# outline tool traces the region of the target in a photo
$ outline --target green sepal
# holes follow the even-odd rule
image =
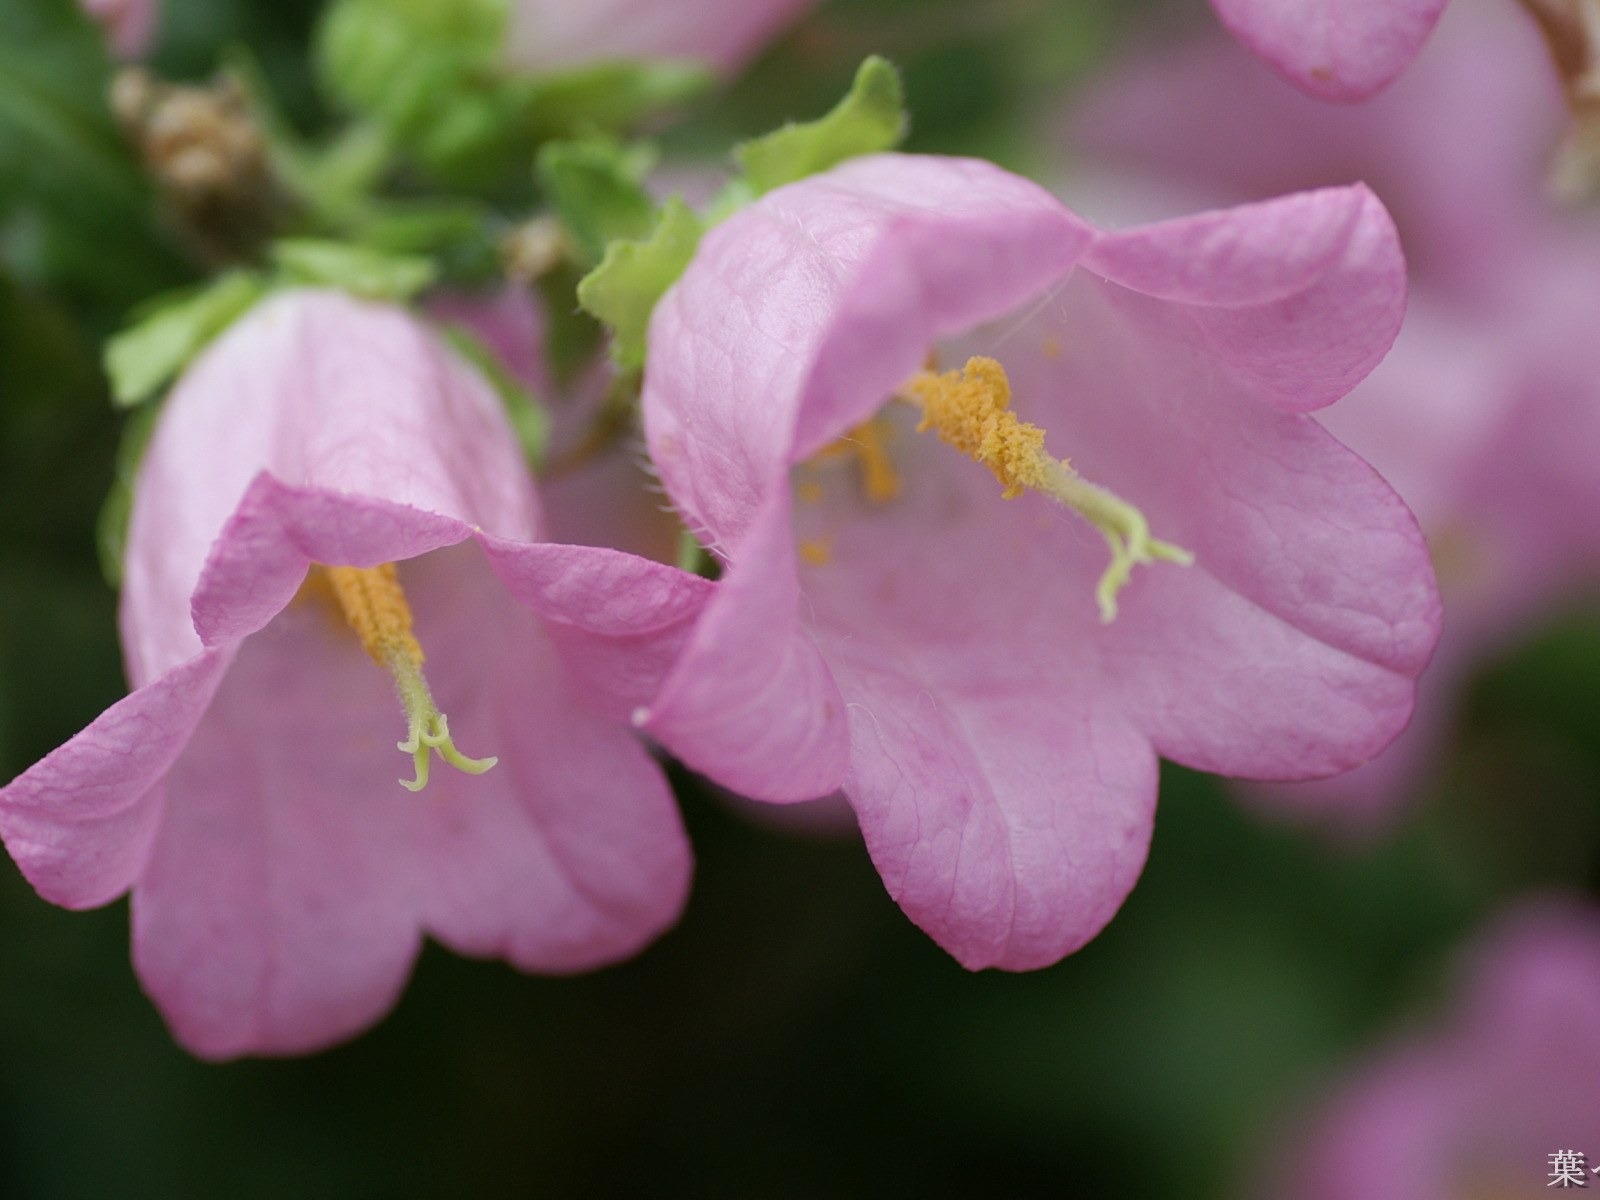
[[[594,316],[574,304],[573,299],[585,273],[568,263],[563,263],[536,279],[533,285],[545,314],[545,355],[556,386],[565,388],[594,362],[605,337],[604,327]]]
[[[828,169],[849,158],[888,150],[899,144],[909,129],[899,71],[887,60],[874,56],[862,62],[849,93],[824,117],[808,123],[793,123],[737,147],[733,154],[743,171],[743,182],[755,196]]]
[[[662,209],[653,233],[647,240],[613,242],[607,249],[603,261],[578,284],[577,295],[582,307],[612,329],[611,354],[618,366],[626,370],[640,370],[645,363],[647,327],[655,305],[689,265],[705,229],[702,221],[680,199],[672,198]]]
[[[318,54],[321,72],[332,92],[438,178],[458,187],[496,189],[540,142],[585,131],[621,129],[707,90],[713,78],[701,66],[672,62],[615,62],[543,76],[520,70],[504,61],[510,0],[334,0],[319,31]]]
[[[714,74],[700,64],[671,60],[642,60],[603,63],[570,71],[518,80],[515,85],[532,134],[542,141],[591,130],[616,131],[634,127],[646,117],[682,105],[708,92],[716,80]]]
[[[438,273],[435,264],[427,258],[391,254],[369,247],[334,241],[311,239],[288,239],[275,242],[272,247],[273,261],[288,282],[297,285],[337,287],[361,298],[399,303],[409,300],[434,282]]]
[[[459,354],[482,372],[500,396],[507,416],[518,437],[528,462],[536,470],[543,466],[548,451],[550,424],[549,413],[533,394],[512,377],[494,353],[477,338],[459,325],[448,325],[441,331]]]
[[[160,405],[150,405],[132,413],[125,422],[115,459],[112,485],[102,505],[96,521],[96,546],[102,574],[112,588],[120,588],[128,527],[133,502],[135,478],[160,414]]]
[[[537,157],[537,173],[547,199],[574,240],[585,266],[592,267],[601,260],[610,241],[648,238],[654,226],[655,204],[640,182],[654,165],[655,155],[644,147],[625,147],[613,140],[599,138],[582,141],[557,141],[546,144]]]
[[[111,383],[114,402],[120,408],[134,407],[155,395],[180,372],[205,346],[259,301],[268,289],[265,281],[257,273],[237,272],[224,275],[203,287],[155,298],[136,313],[133,324],[107,341],[103,360]]]

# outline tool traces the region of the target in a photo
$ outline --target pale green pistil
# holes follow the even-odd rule
[[[428,784],[432,753],[436,752],[450,765],[466,773],[479,776],[497,764],[497,758],[472,759],[460,753],[454,745],[447,718],[436,705],[423,672],[423,651],[413,632],[411,615],[394,563],[372,568],[326,567],[328,582],[343,614],[373,660],[392,674],[408,723],[408,737],[397,748],[413,757],[416,778],[399,782],[410,791],[419,792]]]
[[[1193,563],[1193,554],[1180,547],[1151,537],[1148,523],[1141,510],[1106,489],[1081,478],[1065,459],[1058,459],[1045,448],[1045,430],[1019,420],[1010,409],[1011,387],[1003,367],[994,359],[974,356],[961,371],[917,373],[900,391],[899,396],[923,410],[919,431],[936,430],[943,441],[990,469],[1004,487],[1003,497],[1010,500],[1029,490],[1038,492],[1069,508],[1101,532],[1110,547],[1112,557],[1095,590],[1102,621],[1109,623],[1117,615],[1117,595],[1128,582],[1134,567],[1160,561],[1186,566]]]

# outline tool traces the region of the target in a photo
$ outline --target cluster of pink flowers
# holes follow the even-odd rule
[[[1536,192],[1537,129],[1557,120],[1531,35],[1458,0],[1414,70],[1369,108],[1337,109],[1283,95],[1231,47],[1186,49],[1106,83],[1073,117],[1074,139],[1146,172],[1100,188],[1124,206],[1093,221],[1035,183],[981,160],[871,152],[726,207],[654,308],[637,396],[643,455],[619,441],[537,482],[493,381],[445,332],[468,324],[510,374],[554,395],[529,294],[433,295],[417,311],[321,286],[278,287],[191,361],[167,398],[138,475],[126,549],[120,628],[132,693],[0,791],[0,840],[40,896],[73,909],[130,897],[134,966],[179,1042],[204,1058],[305,1053],[354,1035],[395,1004],[425,938],[536,973],[585,971],[634,954],[677,921],[690,887],[691,851],[659,758],[665,753],[736,794],[777,805],[843,793],[890,897],[967,968],[1041,969],[1095,938],[1135,886],[1151,843],[1160,759],[1235,778],[1310,786],[1323,810],[1353,820],[1389,812],[1441,729],[1449,695],[1474,656],[1551,603],[1594,552],[1600,410],[1590,363],[1553,355],[1600,306],[1586,263],[1596,238],[1553,215]],[[1490,1130],[1461,1168],[1481,1183],[1533,1133],[1498,1119],[1551,1049],[1518,1033],[1537,1010],[1593,1059],[1596,934],[1586,909],[1534,915],[1493,943],[1461,1028],[1406,1048],[1355,1086],[1295,1165],[1291,1196],[1429,1195],[1368,1184],[1358,1147],[1393,1140],[1388,1176]],[[531,72],[613,58],[688,57],[731,71],[806,6],[805,2],[510,6],[505,60]],[[1315,97],[1355,101],[1393,80],[1439,21],[1445,0],[1213,0],[1238,37]],[[614,387],[598,365],[556,419],[557,439],[578,446]],[[124,56],[147,49],[154,6],[86,2]],[[1454,622],[1428,705],[1399,756],[1379,757],[1406,728],[1443,623],[1435,563]],[[1468,89],[1498,88],[1479,126],[1454,124]],[[669,560],[681,533],[713,569],[695,573]],[[1129,223],[1133,207],[1181,212]]]

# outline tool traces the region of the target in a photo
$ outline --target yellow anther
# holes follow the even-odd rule
[[[397,565],[392,563],[373,568],[331,566],[323,569],[328,587],[341,612],[371,658],[392,675],[408,722],[408,738],[397,747],[414,758],[415,778],[401,783],[411,791],[420,791],[428,782],[431,754],[436,750],[447,763],[468,774],[482,774],[497,764],[497,758],[471,759],[461,754],[454,745],[445,716],[434,701],[422,669],[425,656],[413,630],[412,613],[400,583]]]
[[[1194,557],[1181,547],[1154,539],[1142,512],[1113,493],[1080,477],[1065,459],[1058,459],[1045,448],[1045,430],[1018,419],[1010,409],[1011,385],[1002,365],[989,357],[973,357],[960,372],[920,372],[903,386],[898,397],[923,409],[918,431],[935,430],[943,441],[988,468],[1004,487],[1003,497],[1011,500],[1026,490],[1038,491],[1077,513],[1103,534],[1113,556],[1095,592],[1103,621],[1110,622],[1117,613],[1117,595],[1130,578],[1133,566],[1161,561],[1189,566]]]
[[[327,579],[342,612],[369,655],[380,666],[393,671],[397,658],[419,667],[424,660],[422,649],[413,632],[412,614],[400,583],[396,564],[390,563],[368,569],[339,566],[325,568]]]
[[[881,419],[876,417],[851,431],[848,440],[855,444],[860,473],[862,489],[872,503],[885,504],[897,498],[902,489],[902,481],[887,451],[889,428]]]
[[[802,539],[798,544],[798,551],[801,558],[806,564],[813,566],[826,566],[831,562],[832,556],[831,546],[824,538]]]
[[[1026,490],[1046,491],[1062,464],[1045,450],[1045,430],[1020,420],[1010,411],[1011,387],[1002,365],[990,357],[971,357],[963,370],[938,374],[922,371],[907,383],[902,391],[922,407],[923,415],[918,431],[936,430],[942,441],[989,468],[1004,487],[1004,498],[1013,499]]]
[[[817,453],[813,461],[826,461],[844,458],[853,459],[859,468],[862,493],[873,503],[884,504],[897,499],[902,489],[902,481],[886,448],[892,430],[883,418],[875,416]],[[809,498],[802,492],[802,500]]]

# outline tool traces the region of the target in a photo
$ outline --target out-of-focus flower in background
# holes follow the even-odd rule
[[[1296,1147],[1264,1192],[1272,1200],[1472,1200],[1539,1195],[1558,1182],[1550,1173],[1551,1155],[1567,1150],[1588,1157],[1579,1178],[1596,1183],[1589,1169],[1600,1164],[1600,911],[1583,901],[1531,900],[1504,914],[1473,949],[1458,986],[1438,1020],[1387,1045],[1332,1092],[1295,1140]]]
[[[1243,42],[1284,77],[1309,94],[1327,100],[1355,103],[1369,98],[1397,77],[1414,58],[1447,4],[1447,0],[1211,0],[1222,22]]]
[[[621,59],[682,59],[704,63],[726,73],[737,69],[818,0],[610,0],[572,3],[567,0],[511,0],[507,44],[508,60],[520,68],[547,71]]]
[[[546,313],[533,290],[515,284],[487,294],[449,293],[434,300],[429,308],[440,321],[463,328],[482,343],[543,406],[551,419],[539,489],[549,536],[555,541],[622,550],[664,562],[677,560],[682,526],[670,509],[648,465],[631,407],[614,404],[615,375],[610,364],[597,355],[565,382],[549,366]]]
[[[140,58],[148,51],[155,35],[160,14],[160,0],[80,0],[84,11],[104,28],[108,45],[116,56],[126,59]]]
[[[414,317],[334,293],[297,291],[266,302],[244,317],[192,366],[167,403],[139,476],[127,547],[121,628],[133,694],[0,792],[0,831],[12,856],[44,898],[73,909],[99,906],[131,889],[135,965],[180,1042],[205,1057],[304,1052],[347,1037],[383,1015],[402,989],[425,932],[463,953],[504,958],[526,970],[573,972],[627,957],[675,921],[688,887],[689,851],[666,780],[626,726],[626,713],[649,697],[709,584],[667,567],[621,554],[540,543],[540,516],[518,443],[489,384]],[[401,765],[418,773],[411,796],[395,781]],[[455,739],[498,763],[464,758]]]
[[[1365,188],[1336,189],[1110,234],[1088,225],[1036,185],[976,160],[872,156],[774,192],[715,228],[653,317],[643,402],[647,442],[670,498],[727,570],[717,594],[643,725],[691,766],[754,798],[795,801],[844,787],[887,888],[918,924],[968,966],[1042,967],[1083,944],[1113,915],[1142,869],[1154,814],[1157,753],[1202,769],[1254,777],[1304,777],[1346,769],[1375,753],[1401,729],[1437,633],[1438,601],[1420,532],[1395,493],[1305,414],[1339,399],[1383,357],[1401,320],[1405,276],[1392,224]],[[940,375],[929,353],[966,368]]]
[[[1078,175],[1078,186],[1112,193],[1111,204],[1160,211],[1202,203],[1230,203],[1291,188],[1366,180],[1394,213],[1410,266],[1411,292],[1406,323],[1389,358],[1342,403],[1318,418],[1395,484],[1427,530],[1446,603],[1446,636],[1424,680],[1417,718],[1398,742],[1370,765],[1329,781],[1257,792],[1263,800],[1355,831],[1379,826],[1415,793],[1446,732],[1469,670],[1600,578],[1600,477],[1586,460],[1600,440],[1600,347],[1592,333],[1600,319],[1600,220],[1554,205],[1543,182],[1562,119],[1559,89],[1532,22],[1513,6],[1456,0],[1414,68],[1387,93],[1357,110],[1322,105],[1293,93],[1221,38],[1169,48],[1115,68],[1078,104],[1068,139],[1097,156]]]

